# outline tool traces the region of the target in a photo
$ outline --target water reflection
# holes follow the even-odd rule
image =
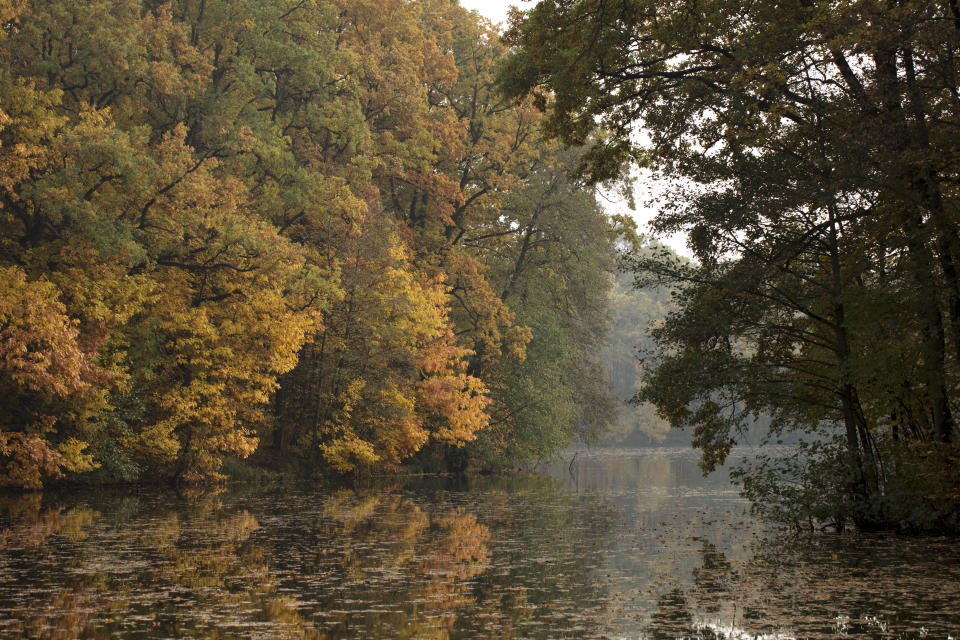
[[[588,453],[545,474],[463,480],[415,479],[362,489],[247,489],[176,496],[163,493],[0,496],[0,637],[75,638],[389,638],[720,638],[945,637],[960,626],[960,551],[954,541],[839,537],[790,538],[768,530],[751,517],[723,474],[702,480],[689,451]]]

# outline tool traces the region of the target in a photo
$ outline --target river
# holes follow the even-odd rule
[[[0,638],[705,638],[944,638],[960,636],[960,546],[952,539],[823,534],[803,537],[765,525],[752,517],[723,470],[703,479],[697,469],[695,452],[685,449],[610,449],[578,453],[574,460],[532,473],[470,478],[410,477],[382,480],[361,488],[235,486],[225,491],[182,494],[141,490],[93,490],[0,497]],[[735,449],[732,459],[751,454],[750,449]]]

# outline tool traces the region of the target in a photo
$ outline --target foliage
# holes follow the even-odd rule
[[[568,221],[606,228],[590,191],[565,179],[568,160],[548,160],[537,131],[540,116],[529,102],[506,101],[495,89],[495,70],[506,51],[492,27],[449,0],[367,2],[270,0],[80,1],[0,3],[0,393],[0,482],[38,488],[45,478],[96,469],[95,479],[166,478],[189,483],[221,478],[221,464],[270,446],[274,459],[296,455],[322,471],[340,473],[392,469],[424,448],[444,458],[464,449],[498,414],[522,412],[509,390],[539,381],[535,364],[555,356],[545,351],[524,361],[543,323],[545,340],[573,341],[561,366],[572,368],[563,388],[600,398],[591,358],[592,330],[601,328],[601,295],[586,297],[584,284],[609,268],[608,233],[583,241]],[[554,216],[535,230],[555,246],[509,272],[506,265],[531,231],[526,223],[546,166],[560,188]],[[584,414],[567,403],[539,408],[553,431],[529,456],[542,456],[565,443]],[[536,304],[506,292],[521,277],[551,283]],[[504,446],[531,436],[533,413],[501,435]],[[543,305],[571,277],[582,283],[553,311]],[[568,256],[582,252],[588,259],[577,265]],[[589,314],[582,327],[566,319]]]
[[[742,483],[744,493],[753,503],[755,512],[771,520],[791,524],[799,528],[842,530],[853,523],[892,523],[902,529],[915,532],[955,530],[960,522],[960,512],[957,507],[960,496],[960,478],[957,473],[957,446],[920,448],[890,441],[878,443],[885,464],[878,495],[866,494],[857,486],[861,471],[853,464],[841,437],[804,443],[786,452],[760,455],[735,470],[732,475]]]
[[[0,364],[0,396],[4,399],[0,424],[0,486],[9,485],[36,488],[40,486],[42,474],[61,476],[63,470],[86,471],[94,466],[89,456],[83,453],[86,444],[68,435],[67,424],[58,437],[52,437],[61,411],[81,410],[94,391],[95,385],[104,375],[77,343],[78,330],[57,298],[57,290],[50,282],[43,280],[28,282],[24,271],[17,267],[0,268],[0,347],[4,356]]]
[[[531,94],[547,112],[546,131],[568,143],[580,144],[598,127],[600,142],[584,158],[580,172],[594,182],[616,178],[628,163],[639,163],[672,180],[673,189],[655,224],[663,232],[687,231],[696,263],[685,264],[668,255],[639,257],[632,263],[641,283],[677,289],[677,308],[656,332],[656,366],[645,369],[639,399],[652,402],[672,425],[692,429],[706,470],[716,467],[756,420],[771,418],[774,434],[792,430],[842,437],[844,452],[815,448],[805,463],[823,473],[802,476],[814,495],[835,497],[831,519],[852,517],[863,527],[899,526],[903,519],[887,505],[889,487],[907,486],[905,459],[919,459],[927,449],[949,448],[956,436],[957,362],[960,355],[960,247],[954,178],[957,168],[957,13],[953,2],[882,2],[655,2],[651,0],[547,0],[516,20],[508,38],[517,46],[501,77],[511,95]],[[931,522],[949,522],[955,509],[950,500],[929,502]],[[851,506],[843,495],[852,491],[863,504]],[[929,486],[950,486],[948,471],[946,475]],[[822,513],[808,500],[807,514]],[[648,136],[631,135],[642,124]],[[778,473],[762,465],[758,474]]]
[[[534,329],[523,360],[510,360],[499,366],[491,386],[500,402],[494,406],[494,424],[481,434],[473,450],[479,463],[493,467],[549,458],[571,440],[595,442],[613,419],[614,407],[601,366],[600,353],[609,320],[607,313],[610,275],[615,259],[613,245],[621,231],[607,221],[591,195],[566,181],[578,154],[557,152],[543,158],[530,177],[525,189],[506,201],[498,222],[517,232],[501,235],[495,246],[468,239],[469,247],[489,251],[490,279],[500,290],[500,299],[516,311],[516,320]]]

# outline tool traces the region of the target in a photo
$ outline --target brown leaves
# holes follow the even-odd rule
[[[74,394],[87,394],[92,392],[91,381],[96,379],[99,372],[77,343],[78,331],[74,323],[65,314],[65,308],[58,301],[58,292],[54,286],[44,280],[28,282],[22,269],[15,267],[0,268],[0,376],[6,389],[65,397]]]
[[[0,431],[0,482],[0,486],[9,486],[34,489],[42,488],[42,475],[62,477],[61,469],[65,464],[64,457],[51,448],[48,443],[35,434],[14,433]]]

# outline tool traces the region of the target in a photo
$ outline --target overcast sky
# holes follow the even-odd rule
[[[468,9],[475,10],[495,23],[502,23],[506,21],[507,10],[509,6],[513,5],[525,10],[533,6],[535,3],[530,1],[526,2],[519,0],[460,0],[460,5]]]
[[[662,187],[648,177],[640,177],[637,181],[635,196],[637,207],[636,211],[630,211],[624,203],[601,199],[604,207],[611,213],[630,213],[637,220],[641,233],[652,236],[646,226],[647,222],[654,217],[657,209],[653,206],[643,206],[649,199],[662,191]],[[461,6],[471,10],[475,10],[495,23],[505,23],[508,8],[514,5],[525,11],[535,5],[535,0],[460,0]],[[659,239],[679,253],[689,256],[689,252],[685,245],[685,238],[682,234]]]

